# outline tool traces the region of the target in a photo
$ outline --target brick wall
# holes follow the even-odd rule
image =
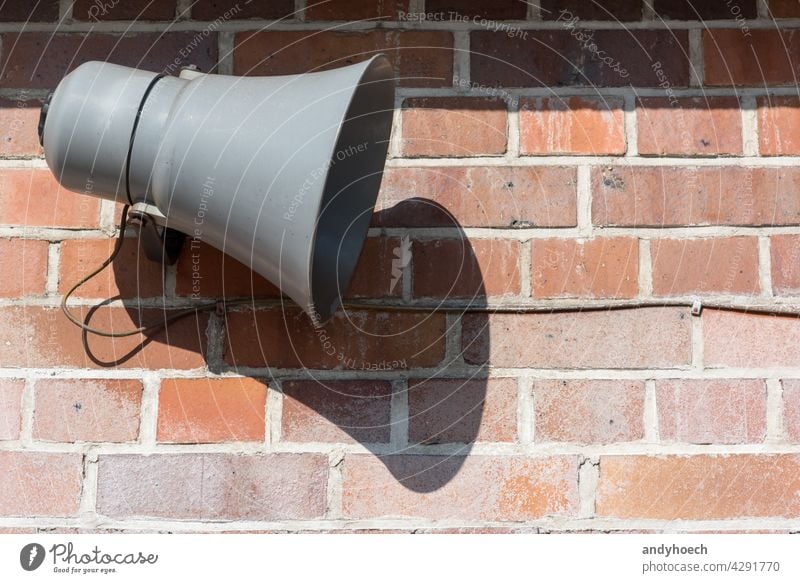
[[[175,74],[184,63],[235,75],[283,74],[342,65],[383,50],[400,76],[394,132],[378,210],[349,297],[382,305],[445,302],[450,306],[519,304],[559,307],[648,299],[736,300],[749,305],[800,304],[800,102],[796,86],[800,56],[800,9],[796,1],[544,0],[536,8],[514,0],[303,1],[76,1],[4,3],[0,11],[0,487],[0,530],[313,531],[349,530],[562,531],[614,530],[791,531],[800,527],[800,320],[708,310],[698,319],[681,306],[577,313],[499,314],[349,310],[318,330],[295,307],[281,305],[276,288],[210,247],[200,253],[203,298],[258,296],[257,308],[186,319],[149,339],[82,339],[57,308],[61,293],[110,253],[119,207],[59,189],[45,165],[35,136],[40,102],[66,72],[85,60],[101,59]],[[164,271],[144,259],[131,238],[112,268],[79,292],[75,303],[85,314],[102,299],[116,298],[93,313],[93,324],[119,329],[193,303],[191,252]],[[397,256],[410,249],[397,281]]]

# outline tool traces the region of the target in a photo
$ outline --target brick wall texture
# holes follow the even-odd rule
[[[451,532],[676,531],[800,531],[800,319],[706,309],[699,319],[685,307],[664,305],[631,310],[484,314],[458,308],[515,304],[552,308],[645,300],[729,300],[765,307],[800,304],[800,7],[790,0],[680,1],[521,1],[360,0],[237,2],[231,0],[9,1],[0,6],[0,494],[0,529],[7,531],[442,531]],[[332,68],[387,53],[399,79],[389,159],[372,228],[347,297],[377,304],[379,309],[348,309],[320,328],[262,278],[213,248],[185,249],[177,264],[164,269],[146,260],[132,235],[112,267],[78,292],[74,308],[85,315],[101,300],[112,299],[92,313],[92,324],[121,329],[207,298],[256,296],[254,306],[188,318],[148,338],[83,338],[58,310],[61,293],[110,253],[120,207],[60,189],[45,164],[35,131],[42,101],[68,71],[93,58],[174,74],[185,64],[230,75],[277,75]],[[398,312],[385,306],[443,303],[457,310],[450,313]]]

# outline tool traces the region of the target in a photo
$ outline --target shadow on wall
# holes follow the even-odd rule
[[[292,442],[357,442],[375,454],[396,480],[417,493],[438,490],[455,477],[479,436],[487,391],[487,369],[480,355],[488,354],[488,316],[475,314],[469,315],[470,342],[481,346],[462,345],[459,318],[442,313],[364,309],[352,306],[341,309],[331,321],[317,327],[292,301],[281,299],[274,288],[229,258],[222,278],[209,278],[208,289],[217,297],[247,297],[252,288],[256,297],[274,299],[264,305],[231,308],[206,335],[206,316],[185,319],[132,345],[127,339],[118,350],[107,340],[83,336],[87,355],[97,366],[142,366],[146,368],[171,368],[175,365],[159,365],[160,353],[172,352],[178,360],[197,357],[213,372],[235,372],[267,381],[284,392],[281,439]],[[406,237],[369,238],[345,300],[381,299],[384,304],[402,304],[403,287],[427,303],[449,299],[472,307],[485,305],[486,290],[473,246],[451,213],[437,203],[419,198],[406,200],[376,214],[374,224],[381,224],[381,214],[424,213],[433,223],[450,227],[447,239],[409,241]],[[141,252],[112,264],[121,297],[137,298],[142,280],[131,276],[131,260],[147,268]],[[152,322],[169,312],[134,300],[125,303],[128,317],[135,322]],[[201,265],[213,272],[225,256],[208,247],[202,247]],[[178,292],[187,285],[179,263]],[[415,282],[402,281],[412,273],[422,276]],[[90,319],[107,308],[92,309]],[[515,420],[509,418],[510,432],[515,431]]]

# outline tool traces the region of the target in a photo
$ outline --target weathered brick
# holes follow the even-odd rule
[[[671,156],[712,156],[742,154],[742,136],[740,103],[736,97],[689,97],[673,100],[661,97],[637,98],[638,150],[640,155]]]
[[[771,258],[771,272],[773,293],[777,295],[795,295],[800,293],[800,236],[794,235],[777,235],[770,238]]]
[[[760,290],[758,270],[758,241],[756,237],[731,237],[725,238],[695,239],[691,240],[679,239],[656,239],[651,241],[653,291],[655,295],[682,295],[699,293],[758,294]]]
[[[610,166],[594,168],[592,172],[592,190],[593,194],[592,217],[595,225],[644,226],[660,227],[690,225],[785,225],[800,224],[800,197],[795,196],[800,187],[800,170],[792,167],[760,168],[730,167],[666,167]]]
[[[759,98],[758,103],[759,145],[761,155],[768,156],[775,156],[796,155],[800,154],[800,140],[797,136],[797,132],[800,132],[800,99],[792,96],[772,96]]]
[[[393,20],[407,21],[414,16],[409,15],[409,0],[329,0],[331,1],[309,3],[306,7],[304,13],[306,20],[368,21],[374,20],[378,21]],[[427,7],[427,11],[432,11],[431,7]]]
[[[786,435],[789,441],[796,443],[800,442],[800,381],[796,380],[783,380],[782,384],[784,419],[784,424]]]
[[[236,441],[263,441],[265,433],[265,415],[267,388],[263,382],[249,378],[220,378],[216,379],[165,379],[160,387],[157,429],[157,440],[162,442],[181,443],[210,443]]]
[[[21,426],[22,406],[22,397],[24,386],[24,380],[8,379],[2,379],[0,382],[0,440],[15,440],[19,438]]]
[[[402,295],[404,275],[402,269],[397,274],[396,266],[403,262],[402,242],[400,238],[392,237],[369,237],[365,241],[362,251],[345,295],[346,298],[396,298]]]
[[[800,17],[800,5],[794,0],[769,0],[769,7],[770,15],[775,18],[793,18]]]
[[[38,124],[40,113],[41,101],[34,99],[13,99],[1,98],[0,103],[0,155],[4,158],[25,158],[42,156],[43,150],[39,143],[38,132]]]
[[[343,511],[346,518],[419,517],[436,520],[455,519],[499,521],[533,519],[551,515],[575,516],[578,506],[577,477],[577,461],[575,457],[528,458],[513,456],[492,456],[446,457],[415,455],[386,456],[379,458],[369,455],[347,455],[343,467]]]
[[[644,384],[639,381],[609,380],[536,380],[533,387],[534,399],[534,441],[542,442],[610,443],[636,441],[644,437],[643,421],[644,411]]]
[[[431,378],[409,380],[408,396],[409,418],[409,441],[414,444],[493,442],[514,442],[517,434],[517,381],[511,378],[469,379],[451,379]]]
[[[420,366],[436,366],[444,356],[445,336],[445,319],[443,314],[340,310],[331,321],[316,329],[310,318],[298,309],[293,307],[228,313],[226,320],[227,338],[225,349],[225,363],[238,366],[266,366],[278,368],[345,369],[401,369]]]
[[[638,240],[630,238],[597,238],[589,240],[561,239],[535,239],[532,243],[532,296],[537,297],[562,297],[631,298],[638,294],[638,277],[639,245]]]
[[[236,455],[230,454],[166,454],[145,456],[139,455],[100,455],[98,463],[97,510],[101,515],[115,517],[153,517],[201,520],[270,520],[319,518],[324,514],[328,468],[327,455],[307,453],[303,454]]]
[[[0,22],[20,22],[24,23],[41,22],[51,22],[58,21],[59,17],[59,0],[40,0],[32,3],[28,2],[4,2],[0,11]]]
[[[17,452],[11,451],[0,451],[0,491],[4,492],[0,499],[0,515],[30,518],[37,516],[74,516],[78,511],[80,501],[83,467],[81,454],[72,453]]]
[[[494,366],[508,367],[561,368],[667,368],[686,366],[691,360],[690,322],[688,312],[680,309],[664,308],[646,308],[635,310],[550,314],[498,314],[487,317],[480,314],[466,314],[463,318],[463,343],[465,360],[472,364],[490,363]]]
[[[326,380],[285,381],[282,386],[284,396],[282,414],[281,439],[292,442],[388,443],[390,436],[390,405],[392,390],[391,383],[387,381],[357,380],[330,381]]]
[[[732,20],[738,18],[752,19],[757,17],[757,0],[738,0],[732,3],[704,0],[654,0],[653,7],[658,18],[678,20]]]
[[[235,0],[196,0],[191,5],[191,15],[193,20],[215,20],[219,18],[226,20],[237,20],[253,18],[264,19],[287,19],[292,18],[294,11],[294,0],[271,0],[267,2],[243,2]]]
[[[520,126],[520,147],[522,155],[544,155],[567,154],[603,155],[625,154],[626,148],[622,99],[611,97],[598,98],[576,97],[557,98],[553,97],[539,97],[523,100],[520,104],[519,120]]]
[[[75,20],[92,22],[124,20],[143,21],[173,20],[176,15],[176,6],[174,0],[160,0],[156,2],[149,0],[126,0],[122,2],[99,2],[95,0],[76,0],[72,5],[72,16]]]
[[[66,74],[84,62],[94,60],[109,61],[118,64],[142,69],[175,73],[183,66],[194,63],[202,71],[209,72],[215,67],[217,59],[217,35],[213,32],[207,35],[186,31],[187,32],[129,33],[121,37],[117,35],[93,32],[89,33],[56,33],[46,32],[2,33],[2,43],[4,47],[13,46],[14,50],[4,50],[0,62],[0,87],[29,88],[54,88]]]
[[[15,239],[0,239],[0,273],[5,274],[0,283],[0,297],[13,297],[42,295],[45,290],[49,246],[47,241]]]
[[[400,86],[438,87],[451,85],[453,76],[453,37],[451,32],[420,30],[413,31],[390,30],[355,31],[266,31],[237,33],[235,37],[234,62],[234,75],[270,75],[293,74],[330,69],[362,61],[377,53],[385,53],[392,61]]]
[[[98,226],[100,202],[98,198],[76,194],[61,188],[47,169],[1,169],[0,174],[0,224],[11,226],[38,226],[59,228],[92,228]]]
[[[721,444],[757,443],[764,441],[766,430],[766,387],[764,381],[755,379],[735,379],[731,380],[659,380],[656,384],[656,398],[660,438],[664,441]]]
[[[519,267],[520,243],[514,240],[494,239],[447,239],[414,241],[412,248],[412,295],[418,298],[432,297],[439,298],[470,298],[520,295],[520,271]]]
[[[793,455],[704,455],[682,456],[601,456],[599,481],[597,488],[596,514],[605,517],[675,520],[706,520],[757,517],[797,517],[800,513],[800,457]]]
[[[796,58],[800,52],[800,29],[763,29],[751,30],[749,36],[745,37],[740,29],[706,29],[703,33],[704,71],[704,83],[708,86],[753,86],[782,85],[795,84],[800,70],[800,61]]]
[[[501,99],[465,97],[422,97],[406,99],[403,104],[402,121],[402,155],[409,157],[464,157],[505,154],[507,145],[507,112],[505,102]]]
[[[521,227],[532,226],[551,227],[574,226],[576,222],[576,174],[574,169],[562,167],[440,167],[390,168],[385,171],[377,208],[379,212],[373,221],[376,226],[397,227]]]
[[[552,30],[526,31],[527,35],[515,35],[511,37],[504,31],[474,31],[470,37],[471,63],[471,81],[485,86],[520,87],[583,86],[626,86],[647,87],[658,86],[662,81],[651,66],[656,62],[660,63],[660,70],[670,82],[672,87],[686,87],[689,81],[688,34],[683,30],[610,30],[580,31],[579,25],[571,30]],[[597,51],[605,51],[605,57],[613,60],[612,65],[593,57],[594,53],[583,48],[584,43],[596,47]],[[591,41],[585,38],[592,33]]]
[[[442,14],[445,19],[453,20],[467,18],[471,20],[478,16],[479,23],[483,19],[506,20],[525,20],[527,13],[527,3],[516,0],[495,0],[489,3],[478,0],[426,0],[425,7],[427,13]]]
[[[89,354],[85,352],[80,329],[67,320],[59,308],[31,306],[11,306],[0,308],[0,367],[102,367],[115,366],[127,368],[195,368],[204,366],[206,339],[207,315],[190,316],[169,325],[167,332],[162,330],[144,337],[136,335],[130,337],[113,339],[89,335],[88,341]],[[124,331],[140,325],[139,318],[146,324],[161,322],[166,312],[157,309],[115,308],[103,307],[94,312],[89,325],[105,330]],[[72,307],[71,311],[83,322],[88,311],[85,307]]]
[[[739,313],[706,309],[703,313],[704,358],[706,366],[715,367],[727,366],[736,367],[791,367],[800,366],[800,321],[796,318],[765,315],[750,313]]]
[[[139,434],[139,423],[142,393],[141,381],[106,379],[43,379],[35,383],[35,407],[33,437],[38,440],[64,442],[126,442],[135,441]]]

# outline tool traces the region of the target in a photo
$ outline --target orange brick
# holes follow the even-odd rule
[[[770,96],[758,98],[759,147],[761,155],[768,156],[777,156],[796,155],[800,154],[800,140],[797,136],[797,132],[800,131],[800,115],[797,110],[800,106],[800,98],[789,96]]]
[[[597,238],[589,240],[561,239],[537,239],[532,242],[532,292],[534,297],[586,297],[609,298],[632,298],[638,294],[638,240],[629,238]]]
[[[737,313],[706,309],[703,313],[704,358],[706,366],[715,367],[725,366],[738,367],[793,367],[800,366],[800,319],[748,313]]]
[[[674,101],[669,98],[641,98],[637,99],[638,150],[640,155],[673,156],[712,156],[742,154],[741,108],[737,97],[695,97],[681,98]]]
[[[515,379],[505,378],[479,379],[447,379],[433,378],[410,380],[408,391],[409,425],[409,441],[414,444],[493,442],[513,442],[517,438],[517,384]]]
[[[193,454],[127,455],[100,455],[98,463],[97,508],[99,514],[114,517],[154,517],[199,520],[284,520],[321,518],[325,510],[328,467],[327,456],[313,453],[296,454],[239,455],[229,454]]]
[[[519,117],[520,129],[520,146],[522,155],[544,155],[567,154],[602,155],[625,154],[626,148],[622,99],[613,97],[603,98],[568,97],[564,98],[548,97],[540,97],[521,101]]]
[[[48,241],[12,239],[0,239],[0,273],[5,274],[0,284],[0,297],[14,297],[42,295],[44,292],[47,273],[48,255]]]
[[[19,438],[21,426],[21,415],[22,397],[24,386],[24,381],[20,380],[6,379],[0,380],[0,440],[15,440]]]
[[[356,380],[336,381],[311,380],[306,381],[285,381],[282,388],[284,394],[281,431],[283,440],[293,442],[388,443],[390,438],[390,405],[392,390],[391,384],[386,381]]]
[[[741,29],[735,29],[706,29],[703,33],[704,81],[706,86],[753,86],[762,87],[772,85],[794,84],[800,72],[795,56],[800,48],[800,32],[796,29],[752,29],[748,37],[744,38]]]
[[[643,309],[601,312],[538,314],[497,314],[488,316],[481,314],[467,314],[462,317],[462,343],[465,360],[471,364],[490,363],[494,366],[508,367],[559,368],[667,368],[687,366],[691,361],[690,320],[686,310],[668,308]]]
[[[398,227],[534,227],[566,227],[576,225],[576,173],[573,168],[559,167],[480,167],[444,167],[390,168],[385,172],[375,217],[372,222],[377,226]]]
[[[656,399],[659,423],[659,433],[661,440],[695,443],[727,444],[758,443],[763,441],[766,431],[766,387],[763,380],[738,379],[734,380],[659,380],[656,384]]]
[[[773,293],[777,295],[795,295],[800,293],[800,236],[794,235],[777,235],[770,238],[771,254],[771,272]]]
[[[402,120],[402,155],[409,157],[465,157],[503,154],[506,150],[507,140],[507,114],[505,102],[500,99],[493,99],[462,97],[422,97],[406,99],[403,105]]]
[[[653,265],[653,294],[658,295],[680,295],[701,293],[758,294],[760,289],[758,271],[758,240],[754,237],[723,238],[688,240],[667,239],[651,241],[651,254]]]
[[[222,379],[165,379],[160,388],[157,430],[157,440],[161,442],[180,443],[215,443],[233,441],[263,441],[265,433],[265,415],[267,388],[263,382],[248,378],[226,378]]]
[[[129,380],[91,379],[70,380],[66,379],[47,379],[37,381],[35,385],[35,408],[33,432],[34,439],[47,441],[68,442],[128,442],[137,440],[139,432],[142,386],[141,381]]]
[[[36,516],[75,516],[78,512],[81,494],[83,468],[82,455],[77,453],[56,453],[0,451],[0,491],[4,492],[0,500],[0,516],[17,516],[29,519]]]
[[[512,240],[490,239],[454,239],[450,240],[429,240],[415,241],[412,246],[412,285],[414,297],[457,298],[463,297],[468,298],[506,296],[514,296],[520,293],[520,273],[519,266],[520,242]]]
[[[99,223],[100,200],[94,197],[73,193],[60,187],[48,169],[0,169],[0,224],[12,226],[35,226],[69,228],[96,228]]]
[[[782,380],[783,398],[784,420],[785,431],[789,441],[796,443],[800,443],[800,381],[796,380]]]
[[[0,156],[5,158],[28,157],[37,157],[43,155],[43,149],[39,143],[38,132],[38,126],[41,104],[41,100],[25,99],[11,99],[1,98],[0,103],[0,142]]]
[[[644,383],[637,381],[609,380],[536,380],[533,387],[535,416],[534,425],[534,439],[538,442],[610,443],[636,441],[644,437],[643,421],[644,411]]]
[[[648,457],[644,456],[601,456],[596,506],[596,515],[605,517],[674,520],[707,520],[758,517],[794,517],[800,512],[800,501],[796,494],[800,486],[800,456],[787,455],[708,455]]]
[[[416,517],[437,520],[455,519],[496,521],[505,520],[528,520],[552,515],[574,516],[578,508],[577,473],[577,458],[565,456],[537,458],[475,455],[466,457],[443,456],[403,455],[378,457],[358,454],[345,456],[343,470],[343,510],[345,518]]]

